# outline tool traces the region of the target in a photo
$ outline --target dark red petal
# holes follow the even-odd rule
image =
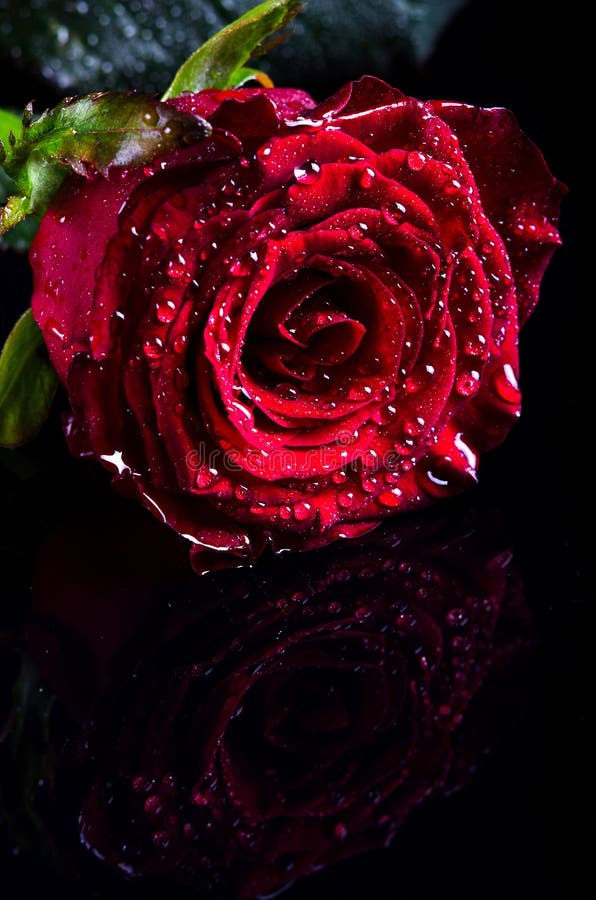
[[[30,252],[30,260],[34,276],[34,289],[32,299],[33,314],[43,333],[53,365],[62,381],[66,381],[68,369],[76,352],[90,351],[89,313],[93,306],[96,283],[96,272],[105,255],[108,242],[117,229],[118,213],[126,199],[145,176],[141,170],[120,181],[101,179],[89,181],[73,176],[68,177],[43,218]]]
[[[262,134],[271,135],[271,129],[267,130],[267,126],[271,124],[271,112],[275,126],[295,120],[303,112],[315,107],[315,102],[307,93],[297,89],[287,88],[243,88],[224,91],[213,89],[208,89],[198,93],[185,93],[166,101],[181,111],[187,112],[213,120],[217,127],[223,128],[240,137],[244,136],[242,125],[248,124],[248,116],[265,111],[265,118],[260,121],[258,117],[250,123],[251,134],[257,126]],[[238,108],[243,105],[247,106],[246,115]],[[261,100],[266,100],[267,106],[262,105]]]
[[[435,111],[456,133],[463,153],[475,177],[484,210],[504,241],[511,261],[518,296],[520,325],[524,323],[537,303],[540,283],[547,265],[560,240],[557,229],[560,203],[567,189],[552,176],[539,149],[521,130],[514,114],[505,109],[481,109],[463,104],[436,101],[432,105]]]
[[[339,89],[334,95],[317,106],[310,114],[313,119],[334,119],[341,115],[345,117],[356,115],[361,112],[377,108],[389,106],[407,98],[400,90],[391,86],[382,80],[373,76],[366,75],[355,81],[350,82]]]

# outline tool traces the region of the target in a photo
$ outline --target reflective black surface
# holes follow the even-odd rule
[[[576,113],[574,69],[559,62],[576,26],[572,7],[550,17],[539,4],[476,2],[451,24],[425,73],[395,73],[395,82],[414,95],[449,97],[483,105],[509,105],[543,150],[553,172],[571,187],[562,222],[564,245],[546,274],[541,303],[522,335],[523,417],[505,445],[483,461],[479,494],[449,507],[448,528],[457,528],[474,507],[489,535],[474,551],[481,564],[510,545],[514,551],[513,578],[521,578],[534,625],[519,627],[525,646],[536,648],[499,691],[506,699],[514,679],[516,702],[503,701],[506,715],[486,717],[497,729],[484,740],[493,749],[473,779],[461,773],[462,790],[444,800],[442,789],[413,809],[389,850],[373,850],[326,869],[289,888],[288,898],[327,896],[390,898],[576,896],[573,884],[585,865],[590,767],[588,736],[591,639],[587,555],[590,534],[579,524],[589,506],[590,448],[582,434],[589,401],[588,371],[590,324],[575,283],[575,214],[585,175],[576,164],[583,123]],[[185,553],[178,565],[176,540],[152,543],[151,568],[134,548],[123,522],[132,515],[137,534],[155,540],[154,523],[111,493],[103,473],[68,458],[56,424],[22,455],[2,454],[2,620],[2,722],[14,728],[10,690],[23,660],[16,648],[28,647],[28,657],[46,677],[42,693],[33,667],[22,672],[21,687],[29,687],[27,706],[34,714],[17,755],[22,782],[2,757],[2,780],[25,845],[38,841],[36,853],[16,855],[3,827],[1,867],[7,887],[12,880],[24,896],[35,896],[55,884],[65,897],[165,896],[162,885],[133,882],[117,887],[101,865],[94,866],[66,850],[73,835],[72,812],[93,780],[93,769],[82,762],[81,741],[94,715],[105,723],[106,708],[118,711],[110,728],[123,719],[117,703],[144,709],[129,680],[139,657],[151,658],[151,643],[170,615],[166,602],[176,593],[189,597]],[[27,262],[8,257],[0,260],[3,281],[0,323],[5,331],[27,302]],[[260,604],[302,574],[302,561],[265,562],[252,579]],[[77,774],[56,817],[46,786],[39,787],[42,817],[38,823],[28,821],[29,786],[56,770],[61,792],[67,763]],[[43,723],[53,692],[61,697],[51,738],[60,748],[68,735],[71,756],[46,759],[23,748],[44,745]],[[53,101],[40,87],[12,77],[3,81],[1,102],[25,103],[33,90],[41,101]],[[414,532],[404,542],[410,556],[428,554],[429,543],[416,537],[416,528],[431,528],[432,517],[403,524]],[[100,752],[89,743],[104,774],[114,734],[99,727]],[[62,873],[42,863],[47,833],[62,861]],[[379,559],[379,550],[361,543],[349,557]],[[167,600],[146,626],[147,600]],[[331,572],[335,548],[311,569]],[[373,578],[372,606],[384,595],[381,582]],[[331,77],[328,85],[305,85],[321,96],[336,86]],[[123,693],[112,693],[115,658]],[[461,566],[458,570],[474,580],[474,566]],[[226,586],[242,576],[222,576]],[[395,563],[406,562],[397,546]],[[122,599],[110,607],[104,598]]]

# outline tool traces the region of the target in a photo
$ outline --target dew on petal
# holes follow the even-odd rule
[[[364,189],[369,189],[372,185],[376,176],[375,170],[370,167],[366,167],[361,173],[359,178],[359,182],[360,186]]]
[[[331,475],[331,479],[334,483],[339,485],[343,483],[347,480],[348,476],[345,470],[340,469],[335,471]]]
[[[321,169],[320,164],[313,160],[308,160],[294,168],[294,176],[296,180],[304,184],[310,184],[315,182],[319,177]]]
[[[465,627],[468,621],[468,617],[466,611],[460,608],[453,608],[447,612],[446,617],[445,616],[447,624],[451,627]]]
[[[480,373],[475,370],[471,370],[473,371],[461,373],[457,378],[455,387],[460,396],[467,397],[473,396],[478,390],[480,382]]]
[[[384,219],[391,225],[399,225],[403,220],[407,211],[405,205],[397,201],[393,201],[384,205],[383,204],[381,211]]]
[[[409,169],[414,172],[418,172],[424,168],[426,160],[423,154],[418,151],[412,151],[407,154],[406,163]]]
[[[381,493],[378,498],[378,501],[383,505],[389,508],[393,508],[399,506],[403,500],[403,493],[397,486]]]
[[[205,489],[213,485],[219,477],[217,469],[206,466],[201,466],[198,470],[195,479],[195,484],[198,489]]]
[[[162,802],[159,796],[155,794],[148,796],[144,804],[144,812],[150,815],[159,815],[162,809]]]
[[[468,355],[482,357],[485,355],[487,347],[487,341],[485,336],[481,334],[477,334],[468,339],[465,344],[465,351]]]
[[[169,324],[174,320],[176,313],[176,304],[171,300],[161,300],[156,307],[156,317],[158,321],[164,324]]]
[[[512,366],[508,363],[496,371],[493,376],[493,383],[495,391],[501,399],[510,404],[518,404],[520,401],[520,392],[517,378]]]
[[[304,502],[299,502],[293,505],[293,512],[294,518],[298,521],[305,521],[313,515],[313,512],[311,504]]]
[[[187,341],[187,336],[184,334],[180,334],[175,337],[172,345],[175,353],[182,354],[184,353]]]
[[[151,360],[157,360],[163,356],[164,349],[162,340],[157,336],[153,336],[144,341],[143,350],[146,357]]]

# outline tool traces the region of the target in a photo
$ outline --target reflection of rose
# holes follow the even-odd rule
[[[113,635],[104,614],[96,645],[106,672],[105,643],[112,648],[112,684],[105,685],[74,756],[65,757],[60,783],[79,809],[82,843],[110,866],[139,876],[161,876],[214,894],[250,898],[270,893],[297,877],[355,853],[388,842],[412,807],[428,796],[456,786],[474,760],[469,753],[470,703],[511,643],[502,634],[518,588],[507,567],[509,557],[479,530],[473,516],[457,514],[447,526],[432,519],[373,534],[358,544],[277,562],[248,576],[232,573],[188,583],[189,602],[154,611],[131,641],[129,620],[115,622]],[[40,580],[36,604],[48,618],[52,603],[42,601]],[[93,617],[89,615],[87,646],[93,646]],[[62,607],[61,618],[78,619]]]
[[[415,100],[373,78],[362,78],[319,106],[302,92],[278,89],[191,93],[173,101],[179,108],[208,117],[214,137],[143,170],[133,170],[112,181],[68,182],[44,218],[32,252],[35,281],[33,308],[57,371],[68,388],[73,411],[67,434],[75,452],[99,458],[157,515],[191,540],[196,567],[204,569],[206,552],[223,550],[253,558],[269,540],[275,548],[320,546],[340,536],[361,534],[386,515],[461,489],[476,476],[477,454],[500,442],[519,413],[517,331],[535,306],[542,272],[558,240],[556,225],[561,190],[537,150],[506,111]]]

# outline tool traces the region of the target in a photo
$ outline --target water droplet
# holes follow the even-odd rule
[[[173,346],[174,352],[180,354],[184,353],[187,340],[187,336],[184,334],[180,334],[175,337],[173,342]]]
[[[292,514],[292,508],[288,505],[281,505],[279,508],[279,514],[280,518],[287,521],[291,518]]]
[[[339,840],[344,840],[348,835],[348,828],[344,823],[340,822],[335,825],[333,832],[334,836]]]
[[[361,480],[361,485],[363,490],[368,493],[373,493],[376,489],[378,482],[377,476],[363,474]]]
[[[468,621],[468,617],[466,611],[460,608],[453,608],[446,615],[446,621],[449,626],[454,627],[465,627]]]
[[[155,794],[148,796],[145,802],[144,806],[144,810],[146,814],[153,815],[159,815],[162,809],[162,804],[161,800],[159,796]]]
[[[407,154],[406,163],[409,169],[414,172],[418,172],[424,168],[426,161],[426,159],[423,154],[418,151],[412,151]]]
[[[195,479],[195,484],[198,489],[205,489],[213,485],[219,476],[217,469],[206,466],[201,466],[198,470]]]
[[[334,483],[339,485],[343,483],[347,480],[348,476],[345,470],[339,469],[341,470],[334,471],[331,475],[331,479]]]
[[[156,360],[162,357],[164,350],[162,339],[157,336],[152,336],[144,341],[143,350],[146,357],[151,360]]]
[[[475,370],[468,372],[463,372],[457,377],[455,386],[457,393],[464,397],[469,397],[474,395],[478,390],[480,382],[480,373]]]
[[[506,402],[512,404],[518,404],[520,401],[520,391],[516,375],[512,366],[508,363],[496,371],[493,376],[493,383],[495,390],[500,398]]]
[[[319,177],[321,169],[320,165],[315,160],[308,160],[294,168],[294,178],[304,184],[314,183]]]
[[[208,799],[205,794],[198,790],[193,792],[191,799],[192,804],[198,807],[204,807],[208,805]]]
[[[381,504],[389,508],[393,508],[399,506],[403,500],[403,496],[402,491],[397,487],[392,488],[392,489],[385,491],[379,495],[378,499]]]
[[[338,505],[342,508],[348,508],[352,506],[354,501],[354,493],[350,491],[342,491],[338,493],[337,500]]]
[[[176,315],[176,304],[171,300],[160,300],[156,307],[156,317],[158,321],[164,324],[168,324],[172,322]]]
[[[425,419],[419,416],[415,419],[404,422],[404,433],[410,437],[414,437],[420,434],[424,428],[425,424]]]
[[[167,273],[169,277],[176,280],[182,278],[186,275],[186,270],[185,265],[178,260],[171,260],[168,264],[167,269]]]
[[[158,124],[159,118],[159,113],[155,110],[147,110],[143,115],[143,121],[145,125],[150,126],[154,126]]]
[[[376,176],[375,170],[370,167],[366,167],[360,175],[359,180],[360,186],[364,189],[369,189],[372,185]]]
[[[298,521],[302,521],[306,520],[312,516],[313,512],[311,504],[304,502],[299,502],[294,504],[293,511],[294,518]]]
[[[487,347],[487,341],[485,336],[481,334],[477,334],[468,339],[465,344],[465,351],[468,355],[482,357],[485,355]]]
[[[382,215],[387,222],[392,225],[399,225],[403,220],[407,211],[406,207],[403,203],[396,201],[392,201],[382,207]]]
[[[234,493],[237,499],[240,500],[247,500],[250,496],[250,490],[247,486],[241,485],[236,486]]]
[[[348,394],[348,399],[354,401],[362,401],[370,399],[373,393],[372,387],[359,384],[349,389]]]
[[[156,849],[166,849],[169,845],[169,840],[167,832],[163,830],[159,830],[154,832],[152,836],[152,843]]]

